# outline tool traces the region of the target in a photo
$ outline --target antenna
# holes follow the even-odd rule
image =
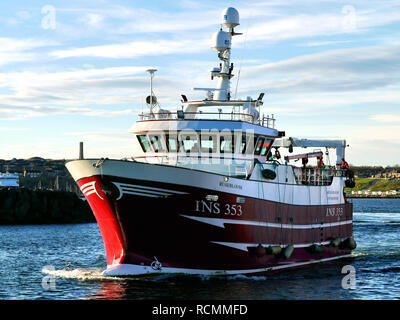
[[[207,99],[223,100],[225,101],[230,100],[230,80],[233,76],[232,74],[233,66],[230,62],[231,54],[231,42],[233,36],[241,34],[234,31],[234,28],[239,25],[239,13],[234,7],[227,7],[222,13],[221,29],[215,33],[213,37],[213,43],[212,48],[218,52],[218,59],[220,60],[220,64],[219,68],[213,68],[211,71],[211,79],[218,78],[217,88],[210,91],[216,91],[212,98],[209,93]],[[229,30],[224,32],[223,27],[227,28]]]
[[[153,81],[154,73],[158,70],[156,69],[150,69],[146,70],[150,75],[150,97],[149,95],[146,99],[146,103],[149,104],[150,112],[151,113],[153,113],[152,109],[155,104],[157,103],[157,100],[153,92]]]

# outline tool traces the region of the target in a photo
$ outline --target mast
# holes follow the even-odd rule
[[[231,96],[230,87],[230,79],[234,76],[232,75],[233,67],[233,63],[230,62],[231,48],[232,37],[241,34],[234,31],[234,28],[239,25],[239,13],[235,8],[229,7],[224,10],[222,14],[221,29],[215,33],[213,37],[213,44],[212,48],[218,52],[218,57],[220,61],[220,66],[216,67],[211,70],[211,79],[218,78],[218,83],[216,88],[194,88],[194,90],[200,90],[207,91],[207,100],[216,100],[229,101]],[[229,30],[224,32],[223,27],[227,28]]]
[[[147,72],[149,72],[150,76],[150,97],[149,95],[146,99],[146,102],[149,106],[151,115],[153,112],[153,107],[157,102],[157,100],[153,92],[153,81],[154,73],[158,70],[156,69],[148,69]]]
[[[230,61],[232,37],[239,34],[234,32],[234,28],[239,25],[239,13],[235,8],[229,7],[224,10],[222,14],[223,18],[221,24],[221,28],[214,36],[214,44],[212,48],[218,52],[218,57],[221,62],[219,68],[214,68],[211,72],[212,79],[215,77],[219,78],[215,94],[215,100],[230,100],[230,79],[234,76],[232,75],[233,65]],[[229,32],[223,31],[222,27],[228,28]]]

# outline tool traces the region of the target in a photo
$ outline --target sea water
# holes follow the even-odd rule
[[[310,266],[302,269],[285,271],[271,276],[232,276],[225,278],[210,276],[186,276],[164,275],[136,278],[116,278],[103,276],[101,272],[106,268],[106,260],[104,248],[97,224],[0,226],[0,299],[6,300],[23,299],[65,300],[106,299],[186,299],[198,300],[243,299],[248,300],[285,299],[351,300],[356,299],[376,299],[385,300],[400,299],[400,199],[353,199],[354,207],[354,236],[358,244],[352,258],[329,263]],[[346,266],[350,266],[354,272],[354,281],[350,287],[346,283]]]

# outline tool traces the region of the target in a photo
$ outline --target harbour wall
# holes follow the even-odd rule
[[[63,191],[35,190],[21,188],[19,189],[0,189],[0,225],[27,224],[52,224],[75,223],[84,223],[95,222],[95,219],[87,202],[80,199],[75,193]]]

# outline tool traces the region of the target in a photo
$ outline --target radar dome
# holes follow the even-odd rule
[[[227,28],[233,28],[240,24],[239,21],[239,15],[238,11],[235,8],[231,7],[227,7],[222,13],[222,20],[221,24]]]
[[[222,30],[216,32],[213,37],[213,44],[212,48],[216,50],[217,51],[222,52],[231,47],[231,36],[226,32]]]

